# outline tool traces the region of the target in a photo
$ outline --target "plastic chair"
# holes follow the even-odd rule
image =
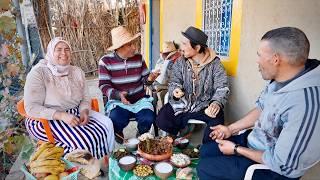
[[[263,164],[254,164],[250,166],[249,166],[246,171],[246,173],[244,179],[245,180],[251,180],[255,170],[258,169],[270,169],[269,167]],[[245,129],[240,131],[239,131],[238,135],[239,133],[239,135],[247,131],[249,129]]]
[[[260,169],[270,169],[269,167],[263,164],[254,164],[250,166],[249,166],[247,170],[246,169],[246,173],[244,179],[245,180],[251,180],[255,170]]]
[[[41,122],[43,126],[46,133],[47,137],[49,141],[49,142],[54,143],[55,141],[53,137],[51,129],[49,125],[49,123],[47,119],[39,118],[34,118],[27,115],[25,111],[24,105],[24,101],[22,98],[17,104],[17,110],[20,115],[26,118],[30,118]],[[91,98],[91,109],[95,111],[99,112],[99,107],[98,100],[97,98],[93,98],[92,100]]]

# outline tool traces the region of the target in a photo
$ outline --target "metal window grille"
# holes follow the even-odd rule
[[[203,3],[203,27],[204,31],[208,36],[208,46],[212,48],[216,51],[219,56],[224,56],[229,57],[230,47],[231,26],[232,16],[232,8],[233,0],[204,0]]]

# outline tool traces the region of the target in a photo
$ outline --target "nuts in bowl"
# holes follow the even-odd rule
[[[153,174],[153,170],[152,170],[151,166],[142,164],[137,165],[133,170],[133,173],[137,176],[141,177],[145,177],[150,175]]]
[[[187,167],[191,162],[190,157],[186,155],[181,153],[176,153],[178,154],[173,154],[170,159],[170,161],[175,167],[182,168]]]

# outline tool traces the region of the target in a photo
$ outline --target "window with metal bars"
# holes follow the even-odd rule
[[[230,47],[231,28],[232,16],[232,6],[233,0],[203,0],[203,27],[204,31],[208,36],[208,46],[212,48],[216,51],[219,56],[229,57]]]

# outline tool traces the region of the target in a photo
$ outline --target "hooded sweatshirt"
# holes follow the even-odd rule
[[[183,57],[176,61],[177,62],[173,65],[171,78],[169,82],[169,101],[176,115],[185,112],[197,112],[207,107],[210,103],[214,101],[223,107],[225,106],[229,93],[228,80],[226,72],[215,52],[211,49],[207,48],[205,52],[205,59],[200,63],[196,63],[192,60],[187,59]],[[173,91],[175,88],[179,88],[184,91],[185,94],[184,97],[179,100],[173,100]]]
[[[290,178],[296,178],[302,176],[306,171],[320,160],[320,142],[319,144],[320,131],[320,62],[316,60],[307,60],[305,70],[301,76],[301,73],[288,83],[279,89],[279,83],[272,81],[268,84],[260,96],[257,101],[257,108],[261,109],[261,114],[248,138],[248,146],[253,149],[264,151],[263,156],[263,162],[273,171]]]

